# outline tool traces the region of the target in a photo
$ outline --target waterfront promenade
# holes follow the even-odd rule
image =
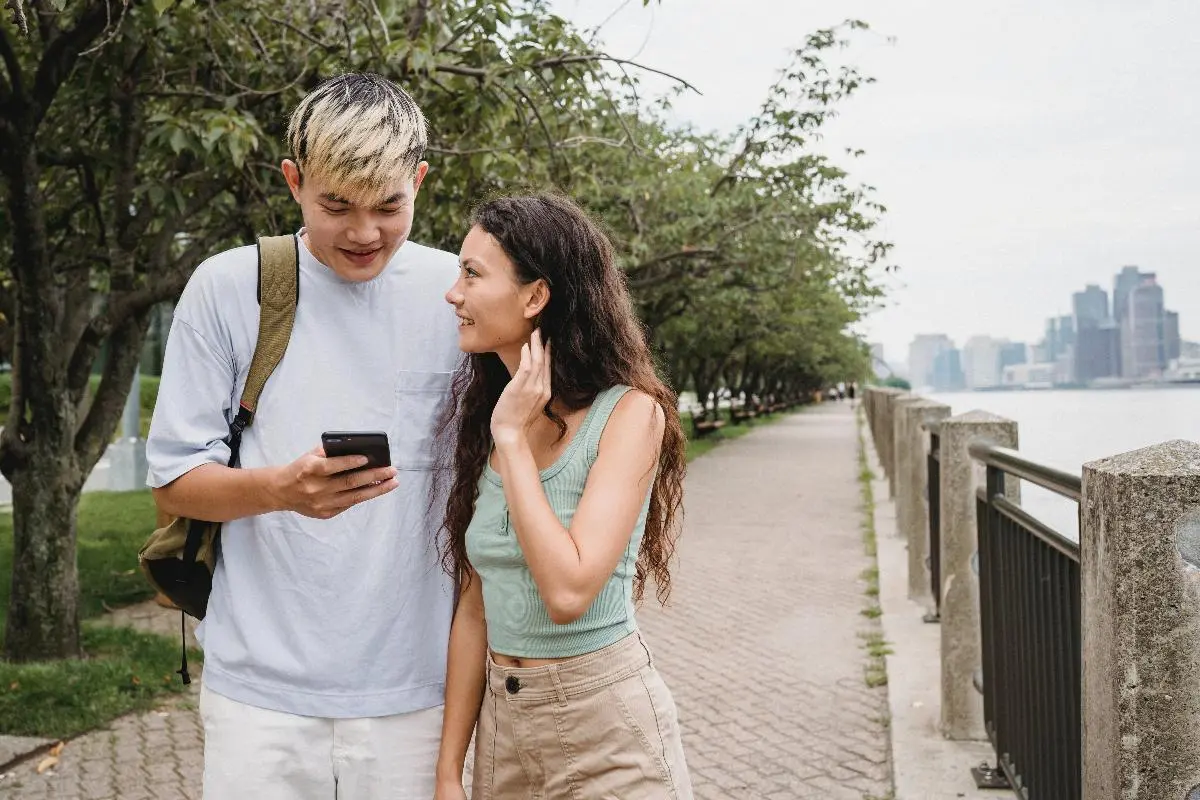
[[[721,446],[691,464],[686,489],[686,520],[675,572],[675,591],[666,610],[646,602],[639,619],[679,707],[685,746],[698,798],[883,800],[892,794],[887,688],[867,645],[879,639],[879,621],[861,613],[875,602],[866,594],[873,560],[864,549],[856,420],[846,404],[826,404],[792,414]],[[0,798],[199,798],[202,741],[194,693],[157,711],[120,719],[109,727],[68,742],[55,769],[36,775],[37,755],[11,767],[0,781]],[[173,634],[179,617],[149,605],[124,611],[119,620]]]

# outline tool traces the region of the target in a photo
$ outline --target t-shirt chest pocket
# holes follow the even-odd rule
[[[453,372],[402,371],[398,375],[395,392],[393,419],[389,436],[393,465],[400,470],[426,470],[434,468],[436,454],[437,429],[448,398]]]

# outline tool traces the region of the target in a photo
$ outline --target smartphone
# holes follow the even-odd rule
[[[322,444],[326,457],[334,457],[352,455],[362,455],[368,458],[368,463],[359,469],[368,469],[391,466],[390,447],[386,433],[376,432],[335,431],[322,433]]]

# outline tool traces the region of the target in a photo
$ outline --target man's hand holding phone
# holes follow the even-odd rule
[[[385,434],[372,434],[361,440],[346,434],[324,434],[322,446],[313,449],[279,471],[271,489],[280,507],[312,518],[329,519],[351,507],[390,492],[398,485],[395,468],[391,466]]]

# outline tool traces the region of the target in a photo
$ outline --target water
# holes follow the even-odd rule
[[[1200,387],[1154,389],[954,393],[929,395],[930,399],[950,405],[955,415],[973,410],[984,410],[1018,421],[1020,450],[1026,457],[1079,475],[1083,463],[1176,439],[1200,441]],[[1070,538],[1078,537],[1077,504],[1022,481],[1022,507]]]

